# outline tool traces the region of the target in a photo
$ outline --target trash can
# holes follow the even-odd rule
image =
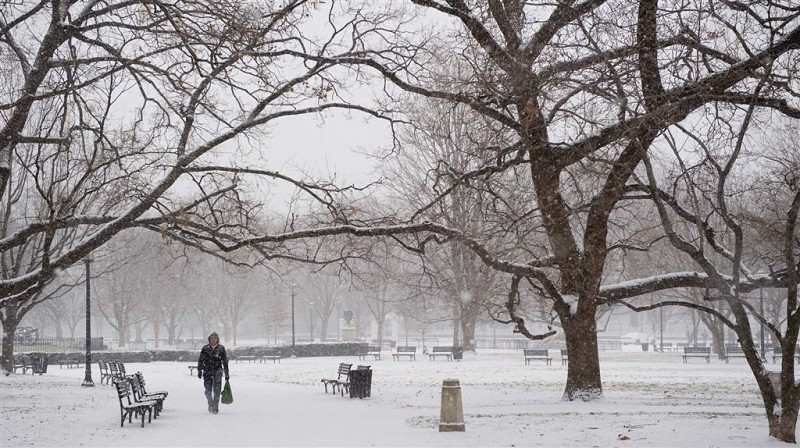
[[[463,358],[463,347],[457,346],[453,348],[453,359],[456,360],[462,360]]]
[[[642,349],[643,352],[647,352],[649,349],[649,343],[641,343]]]
[[[350,398],[358,398],[362,399],[371,396],[371,387],[372,371],[370,367],[366,366],[359,366],[359,368],[350,371],[350,384],[349,388]]]
[[[47,372],[48,360],[47,355],[42,355],[40,356],[31,356],[30,358],[32,366],[32,373],[41,375]]]

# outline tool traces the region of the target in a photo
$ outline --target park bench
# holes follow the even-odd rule
[[[145,412],[148,414],[148,422],[152,422],[153,412],[157,405],[157,401],[136,401],[132,394],[131,383],[128,379],[115,379],[114,384],[116,388],[120,404],[121,420],[121,427],[123,427],[125,418],[128,418],[129,423],[132,423],[132,419],[134,415],[141,415],[141,427],[144,427]]]
[[[682,356],[683,363],[687,363],[689,358],[697,357],[706,359],[707,363],[710,363],[711,347],[698,347],[686,346],[682,348],[684,352]]]
[[[110,385],[111,379],[112,379],[108,363],[103,360],[98,361],[100,376],[101,374],[100,381],[101,385],[105,383],[105,384]]]
[[[130,385],[132,396],[135,402],[139,403],[152,401],[156,403],[153,409],[153,417],[157,419],[163,407],[163,402],[166,397],[163,395],[150,395],[145,392],[138,375],[132,375],[128,380]]]
[[[392,354],[393,360],[399,360],[401,356],[407,356],[411,360],[415,360],[417,346],[398,346],[395,353]]]
[[[236,354],[232,359],[237,362],[243,361],[254,362],[260,360],[258,355],[251,347],[246,353],[240,354]]]
[[[349,386],[349,378],[350,370],[353,364],[344,363],[340,363],[338,369],[336,378],[325,378],[321,379],[321,381],[325,387],[325,393],[327,393],[327,388],[330,384],[332,388],[332,393],[335,394],[337,387],[342,387],[345,383]]]
[[[744,358],[745,355],[741,347],[737,345],[725,345],[724,362],[729,363],[730,358]]]
[[[15,374],[20,369],[24,375],[29,371],[33,374],[43,375],[47,370],[48,361],[46,356],[20,355],[22,356],[15,357],[14,363],[12,367]]]
[[[551,358],[547,349],[523,349],[523,353],[525,362],[525,365],[529,365],[531,360],[541,360],[545,361],[547,366],[551,365],[552,358]]]
[[[189,365],[188,368],[190,372],[190,376],[194,376],[195,370],[197,369],[197,365]]]
[[[128,379],[124,363],[115,361],[108,361],[109,370],[111,377],[112,384],[114,381]]]
[[[257,354],[259,363],[262,363],[268,360],[272,360],[274,365],[275,362],[280,363],[282,356],[282,352],[278,349],[264,349]]]
[[[60,370],[64,368],[62,367],[73,368],[79,368],[82,363],[82,362],[77,360],[71,359],[61,359],[55,362],[59,365]]]
[[[429,360],[433,361],[439,356],[446,357],[448,361],[452,361],[453,355],[453,347],[449,346],[434,346],[431,352],[428,353],[429,357]]]
[[[18,370],[21,370],[22,374],[26,374],[28,369],[33,367],[32,366],[29,359],[27,355],[22,355],[14,357],[13,369],[14,373],[18,373]]]
[[[131,376],[131,383],[134,396],[137,401],[146,401],[153,400],[157,401],[156,416],[163,410],[163,403],[168,396],[168,392],[163,390],[147,392],[146,387],[146,382],[144,376],[141,372],[137,372]]]
[[[366,360],[366,356],[373,356],[375,360],[381,360],[381,346],[370,346],[365,349],[367,350],[358,354],[359,360]]]
[[[562,366],[567,365],[568,361],[568,350],[566,349],[560,349]]]

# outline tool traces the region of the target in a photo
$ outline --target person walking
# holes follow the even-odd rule
[[[224,346],[219,343],[219,337],[217,333],[213,332],[207,338],[209,343],[202,348],[198,362],[197,368],[198,372],[198,378],[204,379],[205,394],[208,404],[208,411],[214,414],[218,414],[223,372],[226,381],[229,381],[229,368],[227,354]]]

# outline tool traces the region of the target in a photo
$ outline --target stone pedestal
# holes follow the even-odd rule
[[[441,394],[441,407],[439,432],[465,432],[465,427],[463,413],[463,408],[460,384],[458,379],[444,379]]]
[[[342,326],[340,329],[342,342],[343,341],[352,341],[356,340],[356,332],[355,327],[349,326]]]

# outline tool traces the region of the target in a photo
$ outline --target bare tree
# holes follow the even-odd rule
[[[727,327],[735,334],[761,392],[769,425],[769,434],[782,441],[794,443],[797,418],[800,407],[800,387],[795,383],[794,362],[792,358],[800,331],[800,315],[796,312],[800,247],[798,216],[800,212],[800,189],[797,182],[800,163],[797,154],[785,149],[793,146],[798,124],[792,123],[783,131],[779,126],[771,127],[773,149],[749,137],[763,137],[762,131],[755,127],[760,115],[757,109],[759,91],[767,84],[764,77],[756,87],[750,105],[719,112],[704,135],[717,137],[700,139],[686,129],[679,129],[692,138],[697,151],[690,156],[672,148],[677,169],[675,176],[658,179],[653,164],[646,159],[648,185],[671,245],[689,257],[707,274],[712,288],[702,304],[673,302],[713,316],[702,318],[720,328],[719,334]],[[786,299],[786,324],[768,320],[768,315],[755,304],[749,292],[768,285],[775,278],[784,280]],[[755,341],[754,322],[767,327],[780,345],[783,357],[780,380],[771,379]],[[756,237],[756,244],[750,245],[748,237],[760,234],[756,229],[746,230],[748,224],[762,225],[770,222],[775,241],[779,243],[772,248],[759,242],[764,237]],[[669,193],[661,187],[669,184]],[[774,136],[788,136],[781,141]],[[779,382],[780,394],[774,391]]]
[[[516,135],[514,143],[496,148],[490,162],[454,173],[460,184],[506,172],[516,166],[529,168],[532,198],[536,200],[535,218],[519,223],[539,230],[544,238],[519,253],[493,254],[477,240],[453,237],[454,232],[440,231],[451,239],[461,239],[491,267],[513,275],[507,309],[518,331],[533,339],[546,336],[528,333],[523,320],[514,315],[520,301],[518,291],[521,281],[533,284],[552,303],[564,329],[571,358],[564,398],[592,400],[603,394],[596,338],[596,312],[603,302],[675,287],[705,287],[711,283],[704,274],[663,273],[659,276],[617,284],[603,284],[606,261],[612,252],[638,248],[626,241],[623,229],[631,224],[617,221],[616,209],[626,196],[626,185],[661,132],[709,104],[751,102],[795,116],[800,116],[784,99],[792,94],[782,81],[791,78],[791,54],[800,42],[797,13],[788,2],[772,2],[769,9],[754,5],[697,1],[692,8],[661,8],[656,0],[641,1],[637,4],[619,1],[485,2],[414,0],[414,4],[461,25],[456,39],[441,38],[452,58],[474,68],[466,77],[454,78],[432,61],[419,62],[424,49],[434,55],[435,51],[412,36],[394,34],[396,39],[406,39],[407,53],[398,51],[390,64],[379,58],[364,57],[356,62],[375,69],[404,91],[466,105]],[[509,256],[524,257],[522,263],[506,261]],[[771,89],[755,89],[762,79]],[[744,33],[731,24],[745,22]],[[452,191],[444,191],[437,199],[446,197]],[[611,239],[619,231],[624,238]],[[576,174],[581,182],[570,182]],[[448,27],[448,37],[456,34]]]
[[[51,281],[56,272],[68,268],[126,228],[141,226],[190,244],[196,234],[213,234],[221,228],[238,238],[250,235],[249,227],[255,227],[258,202],[244,196],[245,175],[289,184],[326,203],[324,188],[263,167],[242,167],[225,152],[257,142],[259,131],[277,121],[336,108],[380,115],[350,102],[336,71],[341,62],[319,62],[318,57],[342,57],[355,50],[339,42],[349,31],[329,24],[310,34],[306,32],[326,15],[317,1],[293,0],[279,6],[233,1],[71,3],[62,1],[7,5],[9,13],[1,20],[3,55],[16,63],[10,67],[19,87],[4,90],[3,110],[10,111],[0,132],[0,195],[5,202],[20,189],[44,202],[44,213],[29,220],[15,210],[3,216],[6,230],[0,237],[0,249],[3,253],[23,247],[38,238],[43,242],[25,274],[4,271],[0,286],[0,308]],[[68,244],[49,244],[68,232],[74,232]],[[190,222],[187,235],[172,230]],[[170,189],[179,183],[185,188],[180,196]],[[45,171],[45,165],[59,168]]]

